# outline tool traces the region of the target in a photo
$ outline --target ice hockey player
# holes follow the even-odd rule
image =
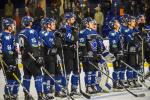
[[[110,52],[114,54],[116,58],[116,60],[117,61],[113,62],[113,66],[114,70],[112,75],[113,79],[117,82],[113,82],[113,88],[116,89],[122,89],[122,86],[120,85],[120,81],[119,83],[121,77],[120,76],[122,75],[119,75],[121,71],[121,64],[120,60],[123,59],[123,55],[121,46],[121,42],[120,42],[121,40],[120,35],[121,37],[120,29],[120,25],[119,21],[115,18],[113,18],[109,23],[111,28],[113,29],[110,31],[108,36],[110,45]]]
[[[56,28],[56,21],[52,18],[48,18],[46,21],[46,25],[47,27],[45,32],[42,38],[43,43],[42,43],[44,50],[43,48],[44,53],[44,57],[45,65],[46,70],[51,74],[51,77],[49,77],[45,72],[44,77],[44,91],[46,98],[46,100],[52,99],[54,98],[52,94],[54,90],[53,90],[54,88],[54,84],[55,86],[55,97],[66,97],[66,95],[62,90],[62,76],[61,71],[63,71],[59,69],[61,69],[57,62],[58,61],[57,57],[59,56],[60,58],[59,52],[61,51],[60,47],[61,49],[61,42],[62,42],[60,37],[57,37],[61,34],[59,33],[57,33]],[[53,78],[53,79],[51,78],[52,76]],[[54,80],[55,78],[55,82]]]
[[[125,32],[124,34],[125,36],[124,35],[125,45],[127,47],[125,47],[127,50],[127,64],[128,64],[138,71],[142,70],[141,69],[141,49],[142,51],[141,46],[142,48],[141,43],[141,39],[138,33],[139,33],[139,30],[136,29],[136,21],[135,17],[131,16],[128,19],[128,27]],[[127,72],[126,73],[128,85],[131,87],[139,87],[141,86],[138,81],[138,77],[137,72],[134,71],[129,68],[127,68]]]
[[[95,20],[94,20],[90,17],[89,17],[85,19],[85,26],[86,28],[84,30],[80,31],[79,36],[79,43],[80,47],[79,48],[80,52],[80,56],[83,63],[83,67],[85,74],[85,78],[86,92],[91,94],[96,93],[101,91],[101,89],[99,88],[97,88],[96,79],[96,73],[97,69],[90,64],[89,61],[96,65],[98,65],[98,63],[101,63],[102,65],[101,59],[102,61],[101,56],[99,59],[98,55],[100,55],[104,53],[105,49],[103,43],[101,39],[98,39],[98,36],[96,30],[95,32],[96,26],[95,28],[96,23]],[[110,53],[106,53],[106,55],[108,54]]]
[[[3,67],[3,72],[5,76],[6,80],[6,84],[4,90],[4,100],[18,100],[18,95],[19,83],[13,75],[13,73],[16,75],[19,80],[21,79],[21,75],[19,69],[17,65],[17,61],[16,63],[17,57],[19,52],[17,46],[17,41],[15,36],[13,32],[14,32],[16,25],[15,27],[15,22],[14,20],[10,18],[6,18],[5,20],[4,18],[2,22],[3,30],[2,34],[0,38],[0,42],[1,46],[2,46],[0,50],[0,54],[2,58],[0,58],[1,61],[0,62],[4,65],[0,65]],[[7,65],[9,66],[7,66],[2,63],[4,61]]]
[[[79,36],[79,44],[80,58],[83,64],[83,68],[85,73],[85,80],[86,92],[91,94],[96,93],[98,92],[96,88],[96,71],[97,71],[94,67],[87,63],[89,62],[85,61],[84,60],[84,56],[87,56],[88,50],[87,52],[87,47],[89,46],[85,45],[87,44],[85,43],[89,41],[87,39],[88,35],[92,34],[96,35],[96,31],[92,30],[94,31],[91,30],[94,29],[94,24],[95,24],[94,20],[90,17],[87,17],[89,18],[85,18],[83,21],[83,25],[86,27],[84,29],[80,31]],[[91,50],[90,48],[89,52]],[[101,89],[100,90],[101,92]]]
[[[121,53],[120,51],[121,55],[120,54],[121,58],[120,60],[124,60],[122,61],[127,62],[127,47],[126,49],[127,45],[126,47],[127,44],[125,42],[125,34],[127,30],[128,32],[128,20],[129,16],[130,15],[126,14],[123,16],[119,17],[120,29],[119,28],[120,36],[120,43]],[[127,89],[129,87],[127,83],[127,80],[125,78],[125,73],[127,69],[125,65],[121,63],[119,75],[120,79],[119,81],[121,85],[124,85]]]
[[[113,55],[107,50],[106,49],[103,43],[103,37],[101,35],[97,35],[98,50],[100,50],[96,53],[99,55],[101,55],[101,57],[99,57],[98,61],[98,65],[104,73],[109,74],[109,70],[107,64],[107,62],[113,62],[115,60],[114,55]],[[96,80],[95,84],[98,92],[109,92],[111,88],[110,84],[108,82],[108,77],[99,71],[96,71]],[[93,20],[95,23],[93,28],[92,31],[96,33],[97,34],[98,34],[97,31],[97,25],[95,20]],[[104,54],[106,53],[107,55]]]
[[[67,78],[68,79],[71,72],[72,71],[73,71],[73,75],[71,77],[71,93],[70,93],[71,95],[76,94],[77,94],[78,81],[79,77],[77,65],[76,50],[76,43],[78,35],[77,36],[78,32],[77,33],[75,25],[76,21],[76,17],[74,13],[70,12],[69,12],[65,14],[65,21],[66,21],[64,26],[62,26],[65,30],[66,31],[64,37],[63,49],[64,53],[64,58],[66,70]]]
[[[144,51],[144,56],[147,62],[150,64],[150,26],[146,24],[146,19],[144,15],[140,15],[138,18],[138,24],[139,28],[138,28],[141,34],[140,34],[142,37],[144,41],[144,50],[143,53]],[[149,70],[150,72],[150,68],[149,66]]]
[[[38,100],[43,100],[42,85],[42,78],[43,80],[42,75],[41,68],[40,68],[43,64],[43,58],[41,54],[42,54],[40,49],[38,33],[34,30],[30,27],[32,27],[33,19],[32,17],[28,16],[24,16],[22,19],[22,24],[24,28],[23,31],[22,29],[19,35],[19,42],[20,48],[22,55],[23,70],[24,74],[23,79],[23,84],[26,89],[30,92],[30,83],[32,75],[34,77],[35,85],[36,90],[38,95]],[[24,91],[25,96],[25,100],[29,100],[32,98],[25,92]],[[31,56],[29,56],[29,52],[30,53],[38,60],[35,60],[39,63],[37,63],[33,60]]]

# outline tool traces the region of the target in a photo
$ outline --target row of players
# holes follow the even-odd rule
[[[106,61],[107,60],[103,58],[112,58],[114,53],[116,59],[113,63],[114,72],[113,72],[112,76],[115,81],[117,81],[113,83],[113,88],[122,89],[121,84],[125,84],[125,71],[127,78],[127,87],[137,87],[141,86],[138,82],[138,77],[137,72],[127,68],[119,61],[122,60],[126,62],[138,71],[141,71],[142,59],[141,60],[142,50],[142,46],[141,42],[144,38],[144,51],[149,52],[150,47],[149,46],[150,40],[148,32],[141,35],[141,31],[137,30],[136,21],[135,17],[129,16],[126,18],[124,17],[122,21],[128,25],[126,26],[120,25],[118,19],[114,18],[108,23],[112,30],[109,33],[108,37],[110,46],[109,44],[110,51],[106,50],[101,37],[96,31],[97,27],[96,21],[89,17],[84,19],[83,22],[84,28],[79,33],[78,26],[75,25],[76,21],[76,16],[72,13],[66,13],[65,16],[65,24],[61,25],[60,29],[56,30],[56,21],[52,18],[42,18],[41,23],[42,30],[38,33],[32,28],[33,18],[29,16],[22,17],[22,24],[24,28],[20,33],[16,35],[12,34],[15,29],[15,24],[13,19],[9,18],[4,19],[2,24],[4,30],[1,35],[1,66],[6,77],[6,84],[4,89],[5,93],[4,98],[5,100],[9,100],[11,99],[16,100],[18,95],[18,91],[19,83],[14,76],[14,73],[21,81],[21,77],[19,69],[16,65],[16,58],[18,57],[18,53],[22,55],[23,72],[24,72],[23,81],[23,86],[30,92],[30,80],[33,75],[35,82],[35,86],[38,96],[38,100],[47,100],[55,98],[52,94],[54,86],[55,88],[55,97],[67,97],[63,90],[67,89],[68,81],[68,77],[73,70],[73,74],[71,77],[71,95],[77,94],[77,89],[79,82],[79,75],[80,71],[78,58],[83,64],[83,68],[85,73],[85,84],[87,93],[96,93],[101,91],[101,87],[99,85],[96,80],[96,73],[97,69],[88,62],[91,62],[97,66],[107,68]],[[24,90],[25,100],[30,100],[31,96]],[[51,77],[46,73],[42,74],[42,66],[50,73]],[[148,26],[142,26],[144,29]],[[150,53],[147,53],[147,59]],[[127,18],[129,20],[123,20]],[[7,63],[5,63],[3,67],[3,62]],[[109,87],[107,83],[105,85]],[[142,18],[143,16],[139,17]]]

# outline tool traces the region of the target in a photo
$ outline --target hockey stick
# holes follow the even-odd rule
[[[8,91],[9,99],[11,100],[11,94],[9,89],[7,80],[5,71],[4,66],[2,60],[2,58],[0,58],[1,65],[4,76],[5,81],[6,83],[6,87]]]
[[[76,42],[77,48],[76,53],[77,57],[76,55],[77,59],[77,63],[79,76],[79,90],[80,92],[85,98],[90,99],[92,97],[86,93],[82,91],[81,86],[80,78],[81,68],[80,69],[81,66],[79,65],[83,65],[78,63],[80,63],[79,60],[79,46],[78,41]]]
[[[64,55],[63,46],[61,42],[61,52],[62,56],[61,54],[62,58],[62,63],[63,67],[62,65],[63,69],[63,70],[66,81],[67,86],[68,86],[67,74],[66,73],[66,68],[64,58],[65,60]],[[69,95],[69,91],[67,87],[67,95],[68,93]]]
[[[58,84],[55,80],[45,68],[46,67],[41,66],[41,69],[54,81],[54,83],[58,85]],[[62,88],[62,92],[64,92],[70,99],[74,100],[74,98],[64,91],[66,90]],[[38,63],[35,57],[30,53],[27,54],[30,56],[38,65]]]
[[[128,89],[122,84],[118,84],[124,87],[123,88],[135,97],[144,97],[146,95],[144,93],[138,94],[136,94],[132,92]],[[109,78],[114,82],[117,82],[115,80],[105,73],[101,70],[95,65],[91,62],[89,60],[89,64],[90,64],[98,70]]]
[[[32,100],[35,100],[28,90],[24,87],[22,83],[19,79],[15,73],[12,73],[13,76],[17,81],[23,88],[26,93],[30,96]],[[2,61],[7,68],[8,68],[8,65],[3,61]]]

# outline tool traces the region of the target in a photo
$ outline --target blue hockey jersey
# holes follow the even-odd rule
[[[49,48],[53,48],[55,44],[54,45],[54,40],[55,36],[54,38],[54,32],[52,31],[48,32],[48,31],[44,33],[42,37],[42,39],[43,45]]]
[[[15,36],[11,33],[6,32],[2,32],[1,37],[1,41],[2,49],[1,47],[2,51],[1,49],[2,53],[9,54],[14,54],[16,47],[15,49],[16,45],[16,40]]]

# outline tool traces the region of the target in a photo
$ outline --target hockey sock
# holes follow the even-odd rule
[[[56,92],[60,92],[62,87],[63,87],[62,84],[62,76],[56,76],[55,79],[56,83],[55,84],[55,90]]]
[[[113,79],[116,81],[120,80],[119,79],[119,71],[114,71],[112,74]]]
[[[95,85],[96,83],[96,71],[94,71],[93,73],[92,71],[91,78],[91,85]]]
[[[18,94],[19,88],[19,83],[18,82],[14,80],[13,93],[14,94]]]
[[[44,93],[47,94],[49,93],[50,89],[50,78],[46,75],[45,74],[43,81],[43,85]]]
[[[137,79],[138,77],[138,76],[137,72],[133,71],[133,79]]]
[[[67,82],[65,82],[69,80],[69,76],[68,75],[66,80],[65,76],[60,76],[61,80],[61,84],[64,88],[65,87],[67,86]]]
[[[119,79],[121,80],[125,80],[125,75],[124,77],[125,73],[124,71],[120,71],[119,74]]]
[[[90,86],[91,84],[91,76],[92,72],[85,72],[85,84],[86,86]]]
[[[31,76],[24,76],[23,79],[23,85],[27,90],[28,92],[30,88],[30,84]]]
[[[42,91],[42,85],[43,77],[41,76],[36,76],[34,80],[35,80],[35,86],[37,93],[41,93]]]
[[[75,88],[76,89],[78,85],[79,80],[78,82],[79,79],[79,75],[77,74],[73,74],[71,78],[71,83],[74,89]]]
[[[5,85],[4,91],[7,96],[10,92],[11,95],[13,91],[12,92],[13,88],[14,85],[13,84],[14,80],[7,80],[8,84]]]
[[[133,78],[133,71],[131,70],[127,70],[126,74],[127,78],[127,79],[132,80]]]

